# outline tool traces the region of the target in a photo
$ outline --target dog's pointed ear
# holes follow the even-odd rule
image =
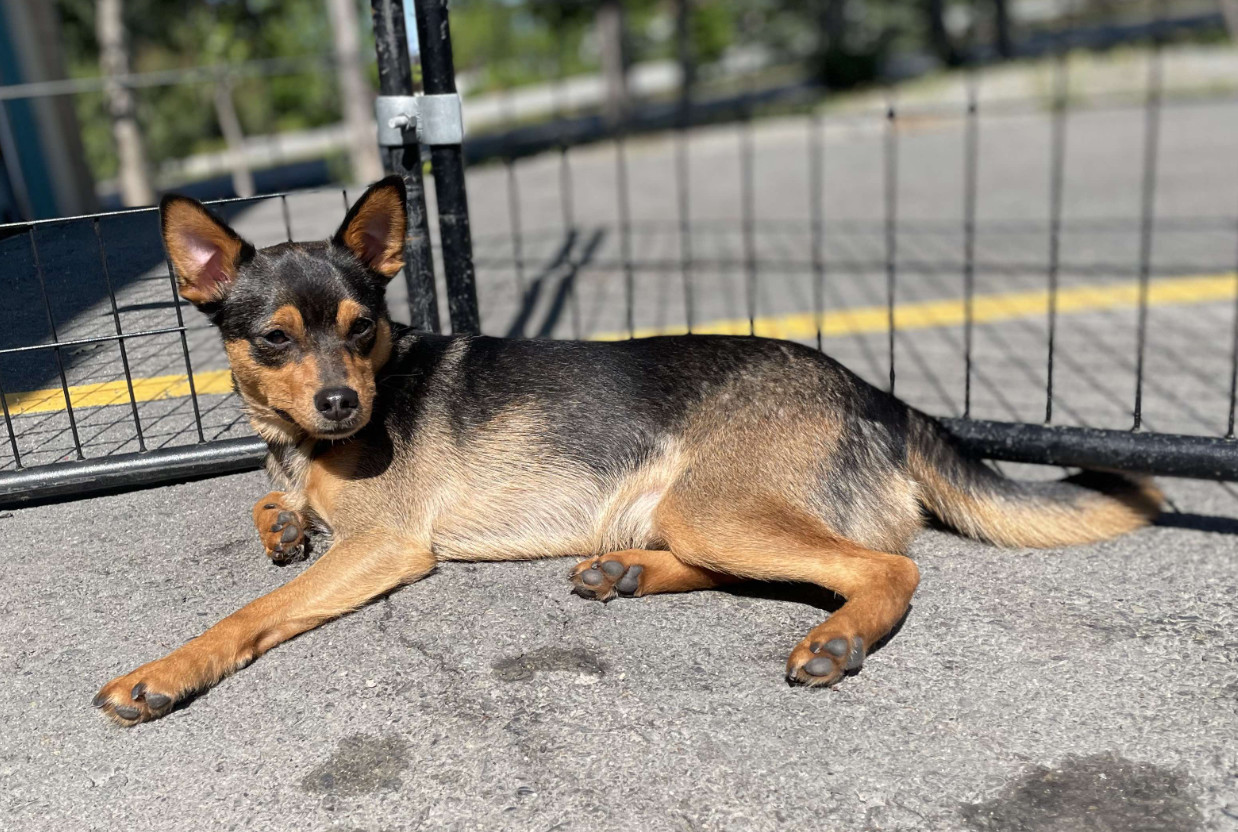
[[[221,301],[227,296],[242,264],[254,255],[254,248],[226,224],[217,218],[200,203],[192,198],[169,194],[160,203],[162,236],[166,252],[174,268],[180,295],[200,307]]]
[[[369,269],[386,279],[390,279],[403,267],[404,241],[407,224],[406,193],[405,184],[400,176],[392,175],[372,185],[350,209],[333,239],[333,243],[348,250]]]

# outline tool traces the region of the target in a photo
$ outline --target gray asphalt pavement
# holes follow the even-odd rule
[[[516,564],[453,564],[367,608],[288,643],[165,719],[126,731],[105,720],[88,705],[99,684],[167,651],[303,567],[275,568],[262,555],[247,515],[266,484],[256,473],[23,511],[0,517],[5,580],[0,593],[0,826],[15,830],[595,830],[934,830],[1173,832],[1233,829],[1238,822],[1238,577],[1234,497],[1216,485],[1169,481],[1170,494],[1191,510],[1122,540],[1064,551],[1002,550],[927,531],[912,549],[924,581],[902,630],[836,690],[789,689],[781,679],[786,654],[825,614],[826,599],[795,588],[760,587],[599,603],[569,595],[566,560]]]

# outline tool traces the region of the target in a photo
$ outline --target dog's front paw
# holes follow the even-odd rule
[[[129,726],[159,718],[169,713],[177,700],[185,697],[192,689],[193,680],[186,677],[171,657],[165,657],[108,682],[95,697],[92,704],[121,725]]]
[[[305,558],[308,549],[307,530],[308,525],[301,513],[286,507],[283,492],[271,492],[254,505],[254,521],[268,557],[279,566]]]

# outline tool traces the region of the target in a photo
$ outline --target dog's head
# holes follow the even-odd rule
[[[161,203],[162,237],[182,295],[204,312],[221,331],[237,389],[256,429],[267,441],[294,442],[306,437],[336,439],[352,435],[370,420],[376,391],[375,376],[391,352],[391,329],[384,298],[386,283],[402,268],[406,219],[404,181],[394,176],[376,183],[352,206],[334,237],[327,242],[285,243],[258,250],[194,199],[169,194]]]

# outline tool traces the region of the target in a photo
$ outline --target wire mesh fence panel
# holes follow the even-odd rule
[[[196,445],[252,435],[234,394],[227,360],[217,332],[201,314],[179,298],[160,242],[158,212],[153,209],[0,227],[0,255],[6,263],[5,301],[11,311],[0,347],[0,382],[3,386],[6,441],[0,459],[0,472],[83,459],[100,459],[135,452]],[[290,239],[326,239],[345,215],[340,190],[329,190],[215,203],[212,208],[259,248]]]
[[[819,345],[865,378],[938,415],[1008,422],[1225,436],[1229,428],[1233,348],[1233,130],[1238,114],[1234,93],[1190,86],[1188,60],[1164,59],[1164,4],[1149,3],[1143,35],[1149,48],[1103,79],[1072,50],[1096,37],[1088,26],[1037,35],[1044,62],[1025,72],[976,64],[928,88],[823,97],[772,108],[757,102],[750,77],[709,99],[696,94],[669,125],[643,130],[667,97],[635,95],[630,122],[569,152],[538,154],[517,129],[504,136],[526,155],[509,163],[520,182],[519,219],[483,196],[493,188],[494,170],[482,161],[470,171],[484,331],[499,334],[607,338],[689,331],[771,335]],[[516,309],[487,290],[510,266],[491,228],[520,226],[521,268],[547,290],[526,293]],[[580,296],[582,333],[567,328],[554,289],[570,274],[573,290]],[[571,181],[572,225],[547,223],[566,176]],[[729,99],[735,124],[702,124],[717,99]],[[628,210],[606,211],[615,194]],[[609,170],[612,154],[625,162]]]

